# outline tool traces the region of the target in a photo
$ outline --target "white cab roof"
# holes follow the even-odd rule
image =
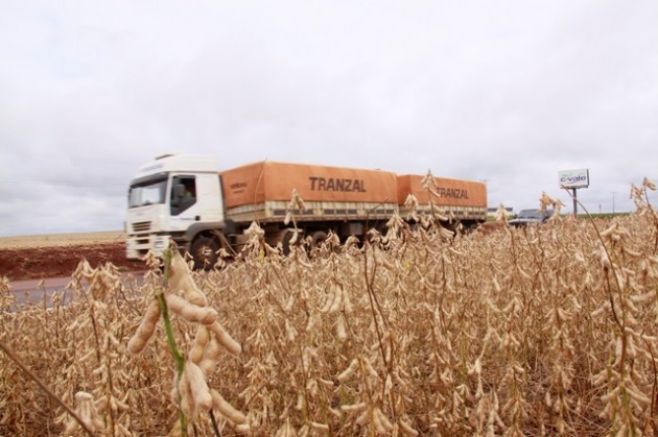
[[[140,167],[136,174],[135,178],[140,178],[154,174],[166,172],[213,172],[218,173],[218,169],[216,159],[210,156],[174,154],[172,155],[164,155]]]

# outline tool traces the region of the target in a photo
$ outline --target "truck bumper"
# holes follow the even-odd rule
[[[126,241],[126,257],[129,259],[139,259],[145,256],[149,250],[152,251],[155,256],[161,256],[164,250],[168,247],[170,239],[170,235],[145,234],[147,235],[129,235]]]

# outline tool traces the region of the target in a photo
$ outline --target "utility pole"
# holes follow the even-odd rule
[[[616,192],[613,191],[612,194],[612,212],[614,215],[615,211],[615,196]]]

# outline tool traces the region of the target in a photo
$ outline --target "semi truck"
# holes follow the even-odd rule
[[[399,175],[387,171],[263,161],[218,172],[214,158],[202,156],[166,154],[140,167],[128,189],[128,207],[125,224],[127,236],[126,249],[128,259],[139,259],[151,251],[158,257],[172,240],[182,249],[190,253],[197,268],[207,268],[215,264],[220,247],[237,253],[246,240],[245,231],[255,221],[264,231],[266,240],[272,247],[280,243],[285,252],[295,232],[302,233],[301,237],[310,237],[311,244],[318,244],[333,231],[342,241],[351,235],[362,239],[371,228],[382,230],[394,212],[405,213],[405,199],[413,193],[419,201],[419,210],[429,208],[431,196],[435,211],[469,226],[486,220],[486,186],[480,182],[434,177],[434,194],[430,195],[421,185],[422,175]],[[293,189],[303,201],[304,208],[288,211]],[[297,231],[285,222],[288,212],[294,214]]]

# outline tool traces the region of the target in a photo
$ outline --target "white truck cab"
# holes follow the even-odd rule
[[[210,157],[187,155],[163,155],[140,168],[130,184],[125,228],[127,235],[126,250],[128,259],[137,259],[144,256],[150,250],[160,256],[172,238],[183,249],[192,250],[191,246],[194,240],[202,240],[203,233],[224,228],[223,202],[216,162]],[[216,250],[220,248],[215,245],[204,249]]]

